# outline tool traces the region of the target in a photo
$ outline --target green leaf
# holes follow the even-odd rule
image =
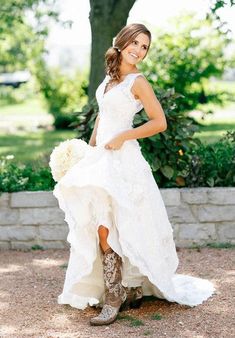
[[[164,176],[168,178],[169,179],[171,179],[172,178],[174,173],[174,169],[171,167],[167,165],[166,165],[162,167],[161,166],[160,170]]]
[[[185,186],[185,179],[183,177],[179,176],[177,176],[176,179],[176,184],[179,186]]]
[[[157,171],[161,166],[161,161],[160,160],[156,158],[156,160],[155,158],[152,164],[152,167],[153,171]]]
[[[211,187],[215,186],[214,185],[214,178],[210,177],[212,178],[210,178],[207,180],[207,184]]]

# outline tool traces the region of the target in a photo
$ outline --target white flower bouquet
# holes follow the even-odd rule
[[[50,166],[53,178],[57,182],[62,178],[71,167],[79,162],[85,155],[87,151],[91,146],[84,141],[80,139],[72,139],[61,142],[58,146],[56,146],[53,150],[50,156],[49,166]]]

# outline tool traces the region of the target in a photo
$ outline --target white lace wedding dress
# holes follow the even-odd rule
[[[109,229],[108,244],[123,258],[123,286],[138,286],[142,284],[144,295],[154,295],[172,302],[193,306],[200,304],[214,293],[213,284],[207,280],[175,273],[178,265],[178,260],[173,239],[173,233],[159,189],[152,175],[151,168],[143,156],[137,140],[125,141],[122,147],[118,150],[108,150],[103,147],[112,137],[124,130],[132,129],[133,116],[143,108],[140,101],[135,99],[131,92],[131,88],[136,77],[144,75],[138,73],[127,75],[123,81],[105,93],[104,92],[110,77],[107,75],[96,91],[100,119],[97,132],[97,146],[91,148],[83,159],[71,168],[55,187],[54,194],[57,198],[61,209],[65,212],[65,219],[69,227],[68,241],[70,245],[70,256],[63,291],[58,298],[58,303],[67,304],[83,310],[87,305],[94,305],[102,302],[104,290],[101,255],[97,230],[99,225],[104,225]]]

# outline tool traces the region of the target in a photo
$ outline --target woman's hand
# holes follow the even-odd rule
[[[121,148],[125,140],[122,135],[123,134],[119,134],[119,135],[110,140],[105,146],[106,149],[113,150],[117,150]]]

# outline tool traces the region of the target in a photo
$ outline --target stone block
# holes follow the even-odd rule
[[[226,187],[216,187],[218,188],[209,189],[208,192],[208,201],[210,204],[225,205],[234,205],[234,209],[235,207],[235,188],[231,187],[232,188]]]
[[[176,206],[180,205],[180,194],[179,189],[175,189],[173,188],[171,189],[160,189],[160,192],[162,196],[164,203],[167,206]]]
[[[0,205],[1,209],[3,207],[8,207],[9,205],[10,194],[8,193],[0,193]]]
[[[194,188],[190,189],[180,189],[182,200],[183,201],[189,204],[202,204],[207,203],[208,198],[207,194],[208,188]]]
[[[11,194],[11,199],[10,203],[11,207],[28,208],[53,207],[58,205],[56,198],[54,197],[52,192],[44,191],[29,192],[25,191],[27,192],[16,192]]]
[[[64,218],[64,214],[60,209],[55,207],[56,208],[20,208],[20,216],[19,220],[21,224],[27,225],[40,225],[57,224],[55,225],[61,224],[65,224]]]
[[[68,228],[67,226],[55,225],[48,225],[46,226],[42,225],[40,226],[39,227],[39,236],[40,240],[66,240],[68,233]]]
[[[62,249],[69,248],[69,244],[64,241],[43,241],[41,245],[44,249]]]
[[[235,222],[230,222],[232,223],[223,223],[217,224],[217,241],[222,242],[231,242],[231,240],[234,240],[235,242]]]
[[[191,247],[195,244],[197,243],[193,243],[192,240],[186,240],[180,239],[176,239],[175,243],[176,245],[176,247],[181,248],[187,248]]]
[[[202,222],[211,222],[230,221],[234,221],[235,223],[235,207],[233,206],[212,205],[205,205],[201,206],[194,206],[193,208],[195,214],[196,212],[198,219]]]
[[[194,223],[196,220],[192,212],[188,206],[186,205],[182,205],[178,207],[168,206],[167,208],[167,212],[170,222],[175,223],[182,223],[189,222]]]
[[[0,241],[0,250],[9,250],[11,248],[10,243],[9,241]]]
[[[210,240],[216,240],[216,237],[215,224],[211,223],[191,223],[187,224],[180,224],[179,227],[178,239],[181,240],[190,240],[195,243],[202,242],[200,243],[207,242]]]
[[[11,241],[11,249],[19,249],[17,250],[27,251],[31,250],[32,246],[36,245],[37,243],[34,241]]]
[[[19,218],[19,211],[20,210],[16,209],[5,208],[4,207],[0,209],[0,225],[11,225],[18,224]]]
[[[0,240],[9,240],[18,241],[16,240],[23,241],[34,240],[37,236],[37,227],[29,226],[3,226],[5,227],[1,227],[0,236]]]

